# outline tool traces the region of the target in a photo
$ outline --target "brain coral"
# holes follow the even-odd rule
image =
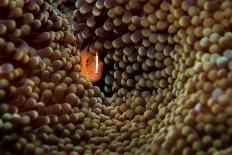
[[[21,154],[26,155],[55,155],[59,154],[82,155],[112,155],[143,155],[232,155],[232,15],[232,0],[226,0],[84,0],[15,0],[0,0],[0,154],[7,155]],[[105,75],[102,79],[103,87],[89,81],[81,74],[80,59],[80,48],[85,43],[90,43],[99,49],[104,56],[104,63],[107,68]]]

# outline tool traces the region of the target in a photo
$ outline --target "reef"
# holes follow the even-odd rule
[[[128,155],[228,155],[232,154],[232,18],[232,0],[92,0],[15,0],[0,0],[0,154],[7,155],[21,154],[26,155],[55,155],[60,154],[83,155],[119,155],[123,154]],[[86,42],[90,42],[104,54],[104,63],[108,68],[103,80],[105,84],[103,88],[85,79],[80,71],[80,47]],[[113,94],[110,96],[104,95],[108,93]]]

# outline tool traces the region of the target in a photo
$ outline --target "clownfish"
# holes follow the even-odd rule
[[[103,63],[99,56],[99,52],[97,48],[93,48],[91,52],[88,50],[90,50],[89,46],[87,46],[82,50],[81,51],[81,62],[80,60],[81,71],[82,75],[88,80],[94,83],[95,82],[99,81],[101,79],[103,70]]]

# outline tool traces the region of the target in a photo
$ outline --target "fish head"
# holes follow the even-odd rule
[[[96,48],[89,48],[87,45],[81,52],[81,72],[84,77],[92,82],[96,82],[100,80],[102,76],[103,68],[103,63],[98,54],[99,50]]]

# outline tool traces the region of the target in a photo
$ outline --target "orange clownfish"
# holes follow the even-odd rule
[[[102,76],[103,68],[103,62],[101,61],[99,56],[98,53],[99,52],[97,48],[92,49],[91,53],[89,50],[90,49],[87,45],[81,52],[81,63],[80,61],[81,71],[82,75],[87,79],[92,82],[96,82],[100,80]]]

